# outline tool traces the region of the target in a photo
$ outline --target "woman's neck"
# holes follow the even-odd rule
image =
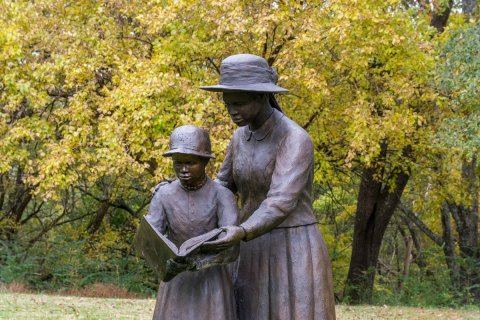
[[[262,108],[255,118],[248,126],[251,131],[255,131],[261,127],[269,118],[273,113],[274,111],[272,107],[271,107],[269,103],[266,103]]]

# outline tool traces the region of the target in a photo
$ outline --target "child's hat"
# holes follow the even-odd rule
[[[177,128],[173,131],[170,137],[170,149],[162,155],[168,157],[178,153],[185,154],[189,154],[207,158],[216,158],[211,152],[211,144],[210,139],[208,134],[205,130],[193,125],[185,125]]]

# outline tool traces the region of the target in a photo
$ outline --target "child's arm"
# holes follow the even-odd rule
[[[151,223],[160,233],[165,234],[167,228],[166,217],[161,201],[162,197],[161,193],[162,184],[160,184],[155,191],[152,200],[150,204],[149,211],[147,215],[148,219]]]

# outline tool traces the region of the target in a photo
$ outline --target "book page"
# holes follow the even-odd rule
[[[196,249],[198,249],[202,244],[215,238],[222,232],[222,230],[217,228],[212,230],[211,231],[201,235],[192,238],[184,242],[179,249],[178,256],[186,256],[193,253],[197,251]]]
[[[178,249],[168,238],[153,227],[146,217],[142,217],[140,225],[135,238],[134,244],[138,253],[145,259],[147,263],[157,274],[162,281],[164,279],[167,272],[166,268],[167,262],[169,259],[177,257]]]
[[[221,229],[215,229],[201,235],[192,238],[184,242],[179,249],[175,246],[175,244],[164,235],[159,232],[150,222],[145,215],[141,220],[139,228],[135,237],[134,244],[137,251],[146,261],[149,266],[155,271],[161,280],[164,280],[167,274],[167,261],[172,258],[185,257],[198,251],[198,250],[202,244],[217,237],[222,231]]]

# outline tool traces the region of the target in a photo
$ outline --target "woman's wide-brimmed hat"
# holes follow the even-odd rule
[[[219,85],[201,86],[200,88],[208,91],[219,92],[248,92],[271,93],[288,92],[288,90],[276,85],[278,79],[278,75],[276,69],[269,66],[266,60],[258,56],[250,54],[236,54],[228,57],[222,61],[220,68],[221,77]]]
[[[203,129],[193,125],[186,125],[175,128],[170,137],[170,149],[162,155],[168,157],[174,154],[188,154],[206,158],[216,159],[215,158],[211,151],[211,142],[208,133]]]

